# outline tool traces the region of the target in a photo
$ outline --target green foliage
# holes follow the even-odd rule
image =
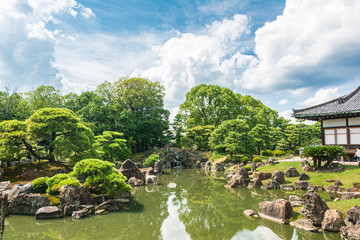
[[[60,204],[60,200],[58,196],[46,195],[47,197],[50,201],[50,205],[53,206],[59,206]]]
[[[327,152],[326,147],[322,145],[317,145],[319,146],[309,146],[304,148],[302,152],[302,156],[305,157],[310,157],[313,159],[313,163],[314,167],[319,166],[319,167],[321,166],[321,162],[326,160],[328,159],[330,160],[330,159]],[[333,148],[329,148],[333,155],[334,154],[337,152],[332,152]],[[331,162],[332,160],[330,161]]]
[[[263,160],[259,157],[255,157],[252,159],[252,163],[253,162],[257,163],[262,161]]]
[[[32,91],[30,91],[25,94],[26,95],[26,99],[28,103],[32,113],[39,109],[44,108],[57,108],[62,107],[62,97],[60,91],[51,86],[41,86],[36,89]]]
[[[204,151],[209,150],[210,146],[209,145],[209,139],[211,135],[211,134],[215,128],[215,126],[211,125],[208,125],[204,126],[197,126],[187,130],[186,136],[190,144],[193,145],[197,146],[197,149]]]
[[[98,136],[96,136],[96,138],[95,142],[93,146],[97,151],[101,159],[115,163],[118,161],[123,161],[127,159],[131,154],[131,152],[127,145],[127,141],[123,138],[123,134],[118,132],[109,131],[105,131],[102,135]]]
[[[260,154],[261,150],[265,149],[270,147],[270,134],[269,130],[267,126],[263,124],[257,124],[254,128],[253,127],[249,133],[250,136],[252,136],[255,142],[255,146],[257,149],[258,154]]]
[[[160,159],[159,155],[155,154],[151,154],[145,161],[143,165],[146,167],[153,167],[155,163],[159,160],[160,160]]]
[[[249,165],[245,165],[244,167],[247,171],[251,171],[251,167]]]
[[[276,156],[274,157],[278,156],[282,156],[286,155],[286,152],[285,152],[281,150],[274,150],[273,152],[273,156]]]
[[[86,178],[84,185],[92,190],[91,191],[96,193],[98,192],[109,195],[111,197],[117,194],[125,193],[130,191],[131,187],[125,183],[126,179],[121,173],[117,172],[115,168],[113,163],[108,162],[97,159],[85,159],[77,163],[76,163],[73,169],[73,175],[76,177],[82,177]]]
[[[61,187],[67,185],[71,185],[75,187],[80,185],[80,182],[75,178],[66,174],[57,174],[47,180],[47,186],[48,184],[47,193],[50,195],[58,195],[60,192]]]
[[[271,150],[262,150],[260,154],[262,156],[272,156],[273,154]]]
[[[47,177],[40,177],[38,178],[33,180],[32,182],[32,186],[36,193],[41,193],[41,194],[45,193],[48,187],[47,182],[49,178]]]
[[[244,155],[241,159],[241,161],[245,163],[249,161],[249,157],[245,156]]]
[[[235,154],[253,154],[255,151],[254,142],[253,138],[249,134],[249,127],[247,123],[243,120],[239,119],[229,120],[225,121],[214,130],[211,135],[210,140],[210,144],[211,148],[217,152],[224,152],[230,154],[231,156]]]
[[[287,154],[285,155],[294,155],[295,153],[296,152],[292,150],[288,150],[284,152]]]

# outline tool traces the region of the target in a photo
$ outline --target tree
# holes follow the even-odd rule
[[[241,94],[236,94],[229,89],[224,87],[213,85],[200,84],[200,85],[193,87],[186,95],[186,99],[180,106],[180,110],[184,116],[186,120],[186,127],[190,128],[201,125],[201,126],[212,125],[216,126],[220,125],[222,121],[237,118],[237,116],[243,113],[243,108],[242,104],[240,100]]]
[[[211,134],[215,128],[215,126],[211,125],[208,125],[204,126],[196,126],[187,130],[186,133],[186,137],[189,143],[193,145],[196,145],[199,150],[204,150],[202,151],[208,150],[210,149],[209,140]]]
[[[184,120],[181,114],[178,113],[174,118],[173,127],[175,131],[175,144],[177,147],[181,147],[182,145],[183,134],[185,133],[184,122]]]
[[[270,134],[269,130],[267,126],[263,124],[257,124],[249,133],[250,136],[252,136],[255,142],[255,145],[257,149],[258,154],[260,154],[261,151],[270,147]]]
[[[90,192],[98,193],[100,192],[103,196],[103,201],[105,200],[104,193],[111,197],[112,197],[118,194],[128,193],[132,188],[127,184],[125,184],[126,178],[121,173],[116,171],[114,164],[109,162],[96,159],[85,159],[77,163],[76,163],[73,169],[73,175],[78,178],[86,178],[84,185],[92,190]]]
[[[45,159],[54,162],[56,156],[71,158],[81,154],[91,148],[94,136],[92,131],[82,123],[80,121],[71,110],[59,108],[43,108],[36,111],[29,119],[24,122],[12,120],[8,121],[4,121],[0,123],[0,139],[3,141],[12,141],[19,150],[24,149],[38,160]]]
[[[32,91],[30,91],[25,94],[30,108],[32,113],[39,109],[44,108],[58,108],[62,107],[62,96],[59,90],[58,90],[51,86],[45,86],[43,85]]]
[[[30,116],[30,110],[28,104],[21,94],[17,93],[13,90],[10,88],[6,88],[6,91],[0,91],[0,121],[9,120],[19,120],[23,121],[24,120]]]
[[[131,154],[131,152],[127,145],[127,141],[123,138],[123,134],[118,132],[110,131],[106,131],[102,133],[104,134],[94,137],[96,138],[94,145],[95,149],[97,150],[99,154],[101,159],[111,162],[115,163],[117,161],[123,161],[127,159]]]
[[[231,155],[238,154],[253,154],[255,151],[254,140],[249,134],[250,129],[246,121],[239,119],[229,120],[225,121],[214,130],[211,135],[210,140],[210,145],[215,152],[227,153]]]

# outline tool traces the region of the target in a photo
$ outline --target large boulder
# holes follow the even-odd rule
[[[8,198],[8,202],[11,203],[18,195],[23,194],[35,193],[34,189],[32,187],[31,183],[27,183],[29,184],[18,184],[14,186],[11,190],[7,191]]]
[[[311,220],[315,226],[320,226],[324,218],[325,212],[329,209],[326,203],[315,191],[311,190],[302,197],[303,203],[304,201],[304,206],[301,210],[301,214],[306,218]]]
[[[217,163],[211,167],[211,171],[215,172],[218,171],[224,171],[224,168],[222,164],[218,163]]]
[[[5,182],[0,182],[0,192],[7,191],[5,190],[9,190],[11,189],[11,185],[10,181],[3,181]]]
[[[254,178],[249,182],[248,187],[251,188],[261,188],[259,187],[263,186],[263,184],[260,179],[256,178]]]
[[[354,206],[350,208],[346,214],[345,219],[345,224],[348,226],[352,226],[358,223],[360,224],[360,206]]]
[[[153,185],[157,185],[158,183],[158,177],[155,175],[146,175],[146,180],[145,178],[146,182],[146,185],[151,185],[149,184]]]
[[[307,190],[311,188],[311,183],[306,181],[296,181],[295,183],[294,181],[294,186],[296,190]]]
[[[264,186],[262,186],[262,188],[267,189],[271,189],[280,188],[280,184],[276,181],[275,180],[271,180]]]
[[[135,163],[134,163],[129,159],[125,161],[124,162],[119,170],[127,179],[131,179],[129,178],[134,177],[138,179],[145,179],[144,173],[139,170],[139,169],[136,165]]]
[[[286,177],[299,177],[300,175],[296,168],[295,167],[291,167],[287,169],[285,173]]]
[[[243,176],[246,178],[244,179],[249,179],[249,175],[248,172],[245,167],[240,167],[239,171],[238,169],[238,174]]]
[[[128,182],[131,186],[141,186],[145,184],[143,180],[139,179],[136,179],[135,177],[133,177],[129,179]]]
[[[273,174],[272,179],[276,181],[280,184],[286,183],[285,182],[285,173],[282,171],[277,171]]]
[[[55,218],[59,218],[63,216],[63,213],[61,209],[57,207],[53,206],[46,206],[37,210],[35,214],[35,218],[38,219],[46,219]]]
[[[342,214],[339,210],[335,209],[329,209],[325,212],[324,219],[321,226],[323,230],[335,232],[339,232],[341,227],[345,226],[344,220],[342,218]]]
[[[295,221],[290,223],[290,225],[296,228],[307,231],[314,232],[319,232],[317,228],[313,225],[313,222],[309,219],[298,219]]]
[[[295,189],[293,185],[282,185],[279,187],[283,190],[288,191],[294,191]]]
[[[64,215],[71,216],[73,211],[77,211],[81,209],[81,205],[95,205],[95,202],[92,195],[82,186],[81,185],[76,187],[74,187],[70,185],[64,185],[60,190],[59,198],[61,207],[64,211]]]
[[[279,199],[271,202],[270,201],[260,202],[259,205],[259,215],[262,217],[277,221],[283,223],[288,223],[291,218],[292,218],[293,214],[293,210],[289,201],[283,199]]]
[[[244,187],[248,186],[248,185],[250,181],[248,177],[247,179],[244,175],[240,175],[239,173],[235,173],[237,174],[232,175],[228,182],[229,183],[224,186],[227,187]]]
[[[163,171],[163,166],[160,160],[158,160],[154,165],[154,172],[157,174],[161,174]]]
[[[303,170],[305,170],[311,167],[311,165],[307,160],[303,160],[301,163],[301,166]]]
[[[341,195],[341,200],[345,200],[354,199],[360,198],[360,192],[343,192]]]
[[[26,194],[23,193],[17,196],[10,202],[9,207],[9,214],[30,215],[35,215],[36,211],[41,208],[50,205],[50,200],[45,196],[41,194],[36,193],[32,193]]]
[[[308,180],[311,178],[305,173],[301,173],[299,177],[299,181]]]
[[[344,226],[340,229],[341,233],[341,237],[346,240],[356,240],[360,239],[360,222],[355,225],[351,226]]]
[[[269,179],[273,176],[272,175],[271,173],[261,172],[255,172],[254,174],[253,172],[253,177],[256,178],[260,179],[262,181],[268,179]]]

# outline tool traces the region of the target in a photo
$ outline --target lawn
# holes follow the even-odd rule
[[[280,170],[285,172],[290,167],[294,167],[298,170],[300,174],[304,172],[311,178],[308,180],[312,185],[329,186],[334,184],[332,183],[328,183],[324,181],[328,179],[339,180],[344,184],[342,187],[346,189],[352,187],[353,187],[353,182],[360,182],[360,167],[352,165],[351,166],[347,165],[343,166],[346,168],[342,171],[336,172],[306,172],[302,171],[300,162],[281,162],[273,166],[267,165],[263,167],[258,168],[257,171],[274,173],[276,171]],[[300,180],[296,177],[290,178],[286,177],[286,184],[291,184],[294,182]]]

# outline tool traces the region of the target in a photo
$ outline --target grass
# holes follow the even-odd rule
[[[300,174],[305,173],[311,178],[308,180],[312,185],[329,186],[333,185],[333,183],[328,183],[324,181],[328,179],[339,180],[344,184],[342,187],[346,189],[352,187],[353,187],[353,182],[360,182],[360,169],[358,166],[350,165],[344,165],[345,169],[343,171],[335,172],[306,172],[302,171],[301,164],[300,162],[281,162],[273,166],[267,165],[263,167],[258,168],[257,171],[274,173],[276,171],[280,170],[285,172],[290,167],[294,167],[298,170]],[[287,184],[291,184],[296,181],[298,181],[298,177],[290,178],[286,177]]]
[[[31,163],[25,164],[21,164],[14,166],[8,167],[3,169],[4,171],[4,177],[3,181],[9,181],[13,184],[26,183],[35,179],[39,177],[51,176],[54,171],[58,169],[65,169],[66,172],[70,172],[72,170],[68,164],[59,162],[51,163],[47,161],[42,161],[40,162]]]

